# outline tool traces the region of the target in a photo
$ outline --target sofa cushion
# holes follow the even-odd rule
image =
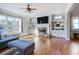
[[[34,43],[32,42],[27,41],[19,39],[20,40],[16,40],[14,41],[8,42],[8,46],[11,47],[16,47],[19,52],[20,50],[21,54],[28,54],[34,50]]]
[[[15,36],[9,36],[5,38],[1,38],[0,42],[4,42],[11,41],[11,39],[17,39],[19,37]]]
[[[7,43],[14,40],[17,40],[19,38],[16,36],[9,36],[5,38],[2,38],[0,41],[0,49],[3,48],[7,47]]]

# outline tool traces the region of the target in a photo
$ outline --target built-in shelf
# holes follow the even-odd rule
[[[64,30],[64,21],[60,21],[54,20],[52,22],[52,30]]]

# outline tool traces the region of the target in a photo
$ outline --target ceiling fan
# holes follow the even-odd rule
[[[25,9],[25,12],[29,12],[29,13],[33,11],[31,10],[38,10],[35,8],[31,8],[30,4],[28,4],[26,8],[22,8],[20,9]]]

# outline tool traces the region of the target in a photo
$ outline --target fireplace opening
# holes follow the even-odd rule
[[[41,29],[40,31],[39,29],[39,33],[46,34],[46,29]]]

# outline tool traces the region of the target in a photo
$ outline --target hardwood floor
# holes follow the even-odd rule
[[[31,40],[32,41],[35,43],[35,48],[33,53],[31,54],[36,55],[79,55],[79,42],[73,41],[69,41],[64,39],[56,38],[50,38],[50,39],[46,37],[42,36],[44,37],[32,37]],[[31,38],[26,39],[24,40],[28,40],[31,41],[29,39]]]
[[[36,55],[53,55],[51,54],[56,55],[62,55],[66,54],[64,55],[69,54],[69,44],[71,44],[67,41],[62,39],[53,38],[49,39],[44,37],[43,38],[37,39],[38,38],[34,39],[35,44],[35,48],[34,53]]]
[[[44,37],[31,37],[30,39],[30,37],[27,39],[26,40],[31,39],[31,41],[33,41],[35,44],[35,49],[33,55],[79,55],[79,41],[69,41],[64,39],[56,38],[50,38],[50,39],[46,37],[42,36]],[[30,41],[30,40],[29,40],[29,41]]]
[[[41,38],[38,38],[38,37],[34,39],[35,44],[35,48],[34,53],[36,55],[72,55],[79,54],[79,43],[77,42],[73,42],[72,40],[72,42],[62,39],[57,38],[53,38],[49,39],[45,37]]]

